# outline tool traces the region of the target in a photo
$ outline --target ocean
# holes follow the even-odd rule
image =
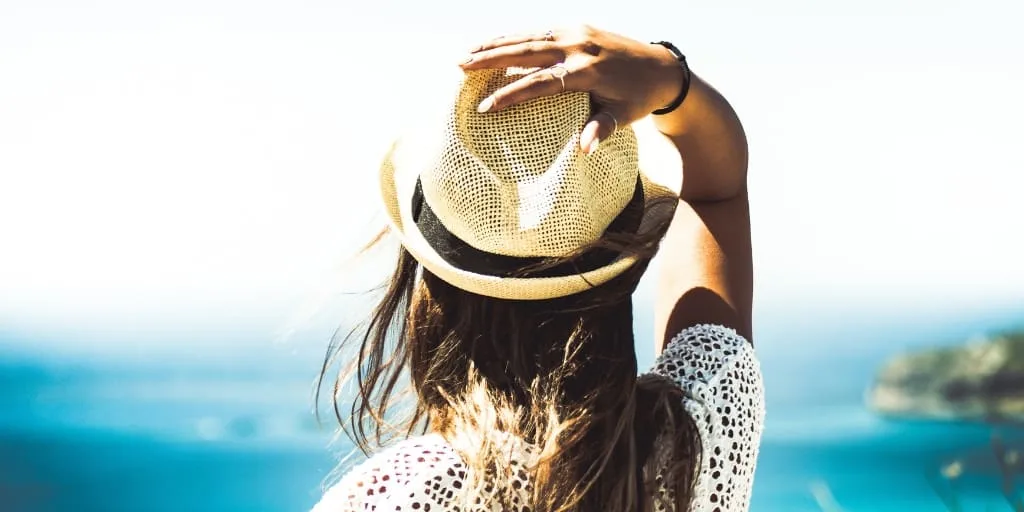
[[[265,352],[240,363],[224,360],[81,358],[30,350],[29,335],[8,333],[0,343],[0,510],[5,512],[94,511],[306,511],[314,504],[347,445],[333,440],[330,418],[319,424],[312,414],[311,386],[322,354],[310,348],[282,359],[282,347],[266,344]],[[976,334],[1021,326],[1024,307],[953,312],[933,310],[881,315],[840,311],[769,316],[759,319],[756,341],[766,382],[768,413],[751,510],[758,511],[949,511],[942,497],[954,496],[959,510],[1010,510],[1000,492],[1000,479],[988,441],[996,431],[1013,446],[1024,446],[1022,431],[1008,426],[884,420],[867,411],[862,395],[878,365],[890,355],[908,348],[955,343]],[[954,461],[961,461],[964,475],[954,480],[945,479],[939,470]]]

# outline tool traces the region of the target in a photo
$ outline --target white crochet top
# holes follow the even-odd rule
[[[686,391],[689,397],[684,399],[684,407],[693,416],[702,440],[702,460],[691,508],[692,512],[723,512],[744,511],[748,509],[764,418],[764,397],[761,373],[751,345],[733,330],[717,325],[698,325],[684,330],[674,337],[657,359],[650,372],[670,379]],[[464,488],[465,466],[455,451],[440,435],[432,434],[404,440],[380,452],[353,469],[325,493],[312,512],[390,511],[455,512],[459,490]],[[528,495],[524,493],[522,507],[512,508],[516,512],[529,512]],[[517,488],[526,490],[528,483],[522,482]],[[525,471],[516,471],[525,477]]]

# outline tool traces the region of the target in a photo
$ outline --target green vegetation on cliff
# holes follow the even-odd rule
[[[867,394],[868,407],[884,415],[898,417],[1024,423],[1024,331],[996,335],[972,341],[963,346],[931,349],[896,356],[887,362],[880,370]]]

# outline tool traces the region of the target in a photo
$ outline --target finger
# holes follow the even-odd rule
[[[566,52],[555,43],[547,41],[529,41],[487,50],[472,54],[461,65],[465,70],[494,68],[525,67],[548,67],[564,60]]]
[[[554,68],[547,68],[536,71],[494,92],[480,103],[478,107],[479,112],[494,112],[537,98],[553,95],[572,90],[580,90],[575,82],[578,75],[565,65],[561,64]]]
[[[596,152],[601,142],[612,136],[617,129],[621,128],[619,119],[624,119],[624,114],[614,112],[612,108],[604,108],[593,113],[585,124],[580,137],[580,147],[586,154],[590,155]]]
[[[474,48],[470,53],[475,53],[492,49],[504,46],[512,45],[532,41],[553,41],[557,36],[556,31],[552,31],[527,33],[501,36]]]

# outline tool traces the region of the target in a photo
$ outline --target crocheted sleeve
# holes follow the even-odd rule
[[[734,330],[718,325],[698,325],[683,330],[667,344],[664,351],[656,360],[651,372],[672,380],[688,394],[683,405],[694,419],[702,440],[702,459],[691,510],[695,512],[728,512],[748,510],[765,414],[763,386],[760,368],[750,343]]]

